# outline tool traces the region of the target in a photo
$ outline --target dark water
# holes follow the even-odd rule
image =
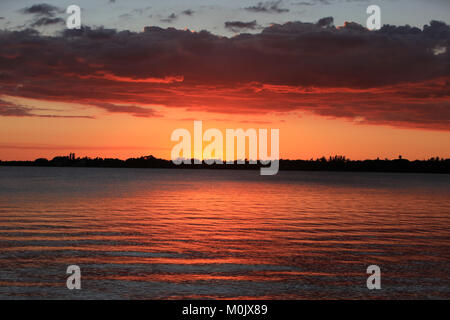
[[[24,168],[0,167],[0,299],[40,298],[170,299],[187,298],[274,298],[278,299],[359,298],[441,298],[450,299],[450,175],[367,173],[299,172],[281,172],[275,177],[261,177],[257,171],[60,168]],[[73,264],[80,266],[82,289],[78,291],[66,289],[66,267]],[[381,268],[381,290],[369,291],[366,286],[366,267],[373,264]]]

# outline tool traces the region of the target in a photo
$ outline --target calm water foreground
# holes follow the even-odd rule
[[[261,177],[257,171],[66,168],[32,168],[0,167],[0,299],[42,298],[47,299],[99,298],[110,299],[257,298],[262,299],[376,298],[381,299],[450,298],[450,175],[370,173],[302,172],[280,172],[277,176]],[[73,264],[81,266],[81,290],[67,290],[66,285],[66,267]],[[381,267],[381,290],[369,291],[366,286],[366,267],[373,264]]]

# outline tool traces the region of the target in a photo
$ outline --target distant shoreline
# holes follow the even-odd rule
[[[416,160],[412,161],[400,158],[391,160],[390,159],[360,160],[349,160],[342,156],[336,156],[334,157],[305,160],[288,160],[280,159],[279,166],[281,171],[327,171],[350,172],[388,172],[421,173],[437,173],[450,174],[450,159],[432,158],[428,160]],[[105,158],[75,158],[74,153],[69,156],[56,157],[51,160],[42,158],[31,161],[0,161],[0,166],[6,167],[10,166],[19,167],[65,167],[110,168],[150,168],[173,169],[191,169],[254,170],[260,169],[263,166],[259,164],[249,164],[247,160],[245,164],[216,164],[210,165],[204,164],[187,164],[175,165],[171,161],[148,156],[137,158],[132,158],[125,160]]]

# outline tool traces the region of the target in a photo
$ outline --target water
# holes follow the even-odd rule
[[[256,171],[71,168],[24,168],[0,167],[0,299],[42,298],[47,299],[99,298],[104,299],[167,299],[201,298],[242,299],[246,298],[267,299],[374,298],[383,299],[450,298],[450,175],[375,173],[297,172],[280,172],[277,176],[263,177]],[[381,268],[381,290],[368,290],[366,286],[366,268],[373,263]],[[66,289],[66,268],[73,264],[80,266],[82,290]]]

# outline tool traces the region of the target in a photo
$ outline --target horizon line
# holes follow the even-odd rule
[[[425,159],[417,159],[411,160],[400,155],[396,158],[379,157],[375,158],[355,159],[348,158],[347,156],[335,154],[336,155],[330,156],[312,157],[308,159],[297,158],[297,159],[282,158],[276,159],[262,159],[262,161],[317,161],[322,160],[330,161],[328,160],[351,161],[385,161],[404,160],[412,162],[415,161],[441,161],[450,160],[450,158],[436,156]],[[62,155],[56,156],[51,159],[40,157],[34,159],[24,160],[4,160],[0,159],[0,162],[35,162],[39,160],[42,161],[52,161],[58,158],[72,160],[84,160],[86,159],[91,160],[100,159],[107,160],[105,159],[125,161],[133,159],[154,159],[172,162],[172,159],[159,158],[152,155],[143,155],[139,157],[130,157],[125,159],[110,157],[102,157],[98,156],[94,157],[85,156],[81,157],[75,157],[76,153],[71,153],[68,155]],[[193,161],[196,160],[203,162],[207,160],[221,160],[226,164],[226,159],[214,158],[198,159],[200,158],[187,158],[179,157],[176,159],[189,160]],[[234,162],[241,160],[246,162],[253,161],[261,161],[261,159],[246,159],[233,159]]]

